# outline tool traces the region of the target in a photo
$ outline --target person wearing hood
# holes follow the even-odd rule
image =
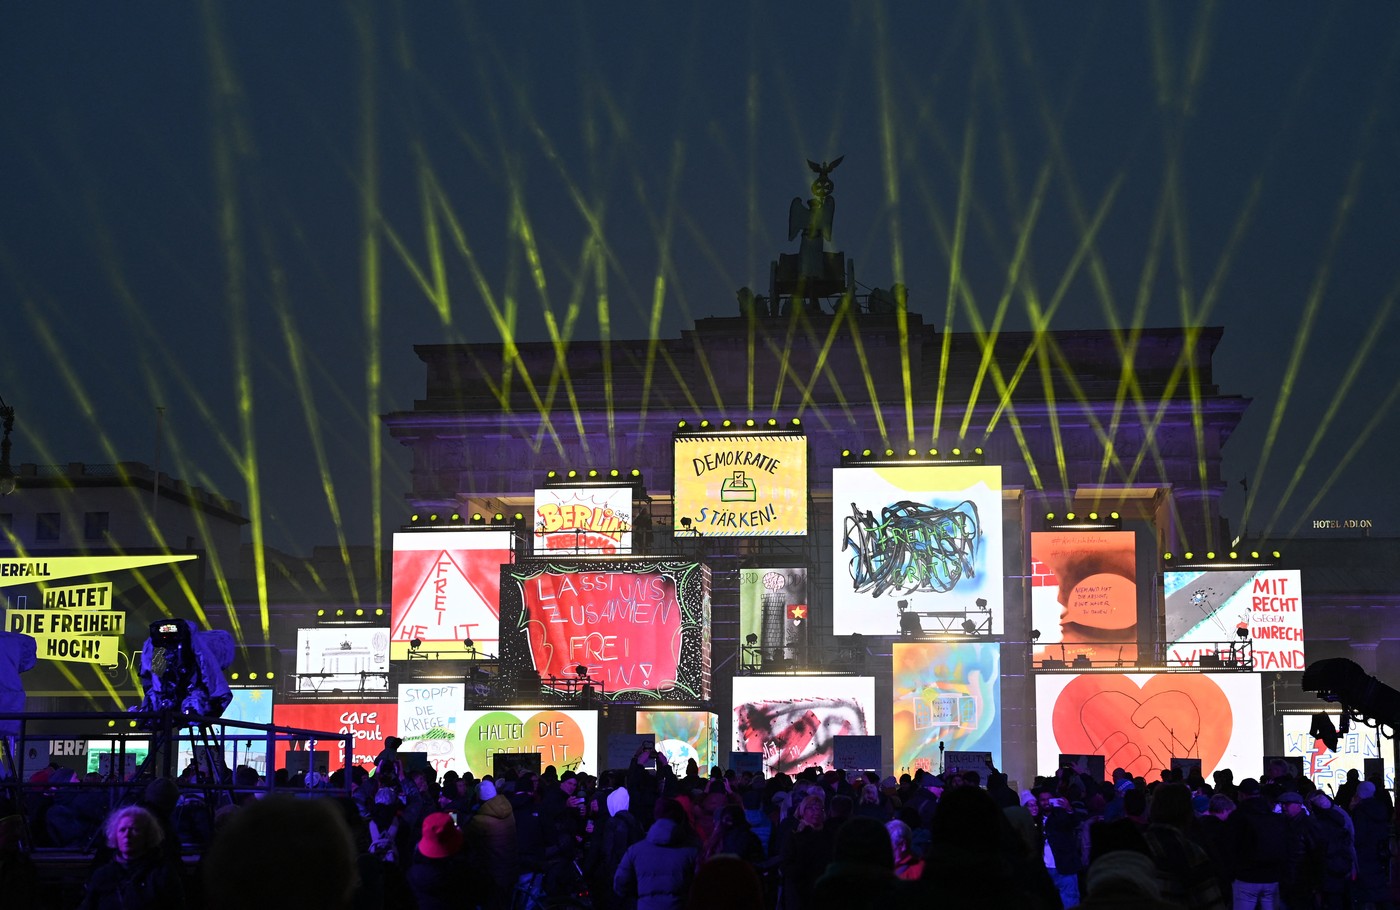
[[[1363,781],[1358,785],[1352,806],[1352,818],[1354,827],[1357,869],[1352,898],[1358,908],[1372,902],[1378,907],[1390,907],[1389,842],[1391,821],[1387,803],[1378,795],[1374,781]]]
[[[597,910],[611,910],[615,907],[625,907],[627,903],[613,894],[612,882],[623,857],[631,846],[641,840],[643,833],[640,825],[630,810],[630,794],[624,786],[608,791],[602,798],[603,809],[588,842],[584,858],[584,869]]]
[[[480,803],[475,813],[466,822],[465,832],[474,856],[485,864],[494,883],[493,898],[486,906],[496,908],[507,906],[518,878],[516,822],[512,805],[506,796],[500,793],[491,779],[480,781],[476,788],[476,796]]]
[[[698,861],[699,848],[678,823],[676,815],[684,811],[672,800],[657,800],[667,804],[642,840],[631,846],[622,857],[613,881],[615,893],[625,899],[635,898],[637,910],[680,910],[685,906]]]

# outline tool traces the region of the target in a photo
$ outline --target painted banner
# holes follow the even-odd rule
[[[485,528],[472,530],[402,532],[393,535],[393,570],[391,604],[391,660],[407,659],[411,640],[418,639],[424,652],[446,651],[454,655],[462,653],[462,641],[471,640],[479,653],[496,653],[499,639],[499,597],[500,567],[513,561],[514,532],[504,529]]]
[[[912,773],[919,769],[938,772],[941,746],[948,750],[989,752],[999,767],[1001,759],[1000,646],[992,643],[930,642],[893,643],[893,766],[896,773]]]
[[[1330,752],[1321,741],[1310,736],[1313,714],[1284,714],[1281,718],[1283,729],[1285,758],[1301,757],[1304,762],[1304,773],[1320,789],[1332,795],[1346,780],[1348,771],[1355,770],[1359,779],[1365,780],[1365,763],[1367,759],[1383,761],[1386,789],[1393,790],[1395,786],[1394,750],[1391,737],[1358,721],[1352,721],[1347,733],[1339,735],[1337,752]],[[1340,714],[1326,712],[1336,729],[1340,729]]]
[[[741,570],[739,595],[740,615],[739,641],[747,642],[750,634],[757,636],[757,645],[763,658],[796,659],[807,644],[810,623],[806,567],[748,568]]]
[[[718,435],[684,435],[675,437],[674,506],[674,530],[710,537],[798,536],[807,534],[807,438],[804,434]]]
[[[701,563],[680,560],[616,561],[578,561],[560,563],[529,561],[501,569],[502,665],[507,672],[538,673],[547,687],[555,680],[578,680],[577,667],[584,667],[591,682],[602,684],[597,695],[610,699],[628,693],[669,700],[703,700],[709,696],[709,572]],[[575,682],[556,687],[572,693]]]
[[[875,735],[874,677],[804,676],[750,676],[733,678],[734,752],[761,753],[766,777],[780,773],[795,774],[810,766],[828,769],[834,768],[834,739],[841,735]]]
[[[962,631],[962,623],[970,620],[979,635],[1000,635],[1003,623],[1003,568],[1001,474],[1000,466],[906,466],[839,468],[833,471],[833,634],[900,635],[900,602],[920,616],[923,632]]]
[[[465,700],[465,683],[400,683],[398,690],[398,735],[403,741],[400,752],[425,752],[429,763],[440,775],[448,770],[464,771],[464,765],[461,717]]]
[[[392,703],[378,702],[316,703],[278,704],[273,706],[273,724],[306,730],[323,731],[341,736],[349,734],[354,736],[352,764],[371,770],[376,757],[384,748],[385,738],[396,733],[398,707]],[[329,753],[329,771],[335,771],[345,766],[343,740],[336,738],[314,742],[314,750]],[[275,744],[276,768],[287,767],[287,752],[294,750],[313,750],[311,741],[292,743],[283,741]]]
[[[296,652],[296,692],[329,693],[337,689],[347,692],[388,692],[389,630],[383,627],[346,627],[304,627],[298,630]]]
[[[1051,531],[1031,533],[1031,575],[1030,579],[1032,627],[1041,633],[1033,660],[1052,658],[1069,661],[1080,655],[1097,662],[1106,661],[1135,665],[1138,659],[1138,632],[1135,535],[1133,531]]]
[[[1296,570],[1229,570],[1164,572],[1166,635],[1169,661],[1186,665],[1197,664],[1204,653],[1230,660],[1240,639],[1237,632],[1245,630],[1253,652],[1254,671],[1302,671],[1306,669],[1300,571]]]
[[[616,555],[631,552],[633,544],[633,487],[550,487],[535,490],[534,551],[537,556],[553,553]]]
[[[492,757],[498,753],[539,753],[542,770],[552,767],[559,773],[566,771],[598,773],[598,712],[591,710],[565,710],[518,708],[502,708],[462,713],[458,728],[464,731],[464,760],[458,771],[469,771],[478,776],[492,772]]]
[[[1263,744],[1260,676],[1248,673],[1177,672],[1154,674],[1089,673],[1077,675],[1041,674],[1036,677],[1038,773],[1049,774],[1056,768],[1061,753],[1103,755],[1107,772],[1120,767],[1152,782],[1174,757],[1199,758],[1207,778],[1218,768],[1231,768],[1241,780],[1245,769],[1260,768]]]
[[[671,710],[637,710],[635,722],[637,734],[646,734],[652,737],[656,751],[664,757],[678,776],[684,776],[688,761],[695,760],[702,776],[719,763],[718,716],[710,712]]]

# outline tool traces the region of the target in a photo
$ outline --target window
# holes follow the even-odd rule
[[[86,512],[84,518],[84,539],[90,541],[98,541],[106,539],[110,524],[109,513],[105,512]]]
[[[58,541],[60,536],[60,513],[52,512],[36,513],[35,541]]]

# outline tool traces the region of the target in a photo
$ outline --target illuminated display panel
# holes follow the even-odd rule
[[[273,715],[275,725],[314,731],[324,731],[339,735],[354,734],[353,764],[371,770],[375,759],[384,748],[384,739],[395,734],[398,710],[396,704],[383,702],[347,702],[339,703],[274,704]],[[344,749],[342,739],[333,739],[314,742],[314,750],[329,752],[329,772],[344,768]],[[283,741],[275,744],[276,768],[285,768],[288,754],[294,744]],[[301,744],[310,750],[312,743]]]
[[[266,769],[266,736],[262,731],[244,730],[232,727],[224,728],[214,724],[216,734],[225,729],[227,734],[216,738],[223,742],[224,760],[230,769],[242,764],[250,765],[262,775]],[[221,716],[221,720],[273,724],[273,689],[261,688],[232,688],[232,700]],[[178,747],[177,774],[188,765],[194,754],[191,742],[181,740]]]
[[[1249,673],[1176,672],[1155,674],[1090,673],[1077,675],[1043,674],[1036,676],[1038,773],[1049,774],[1058,766],[1059,754],[1103,755],[1106,775],[1119,766],[1150,781],[1159,779],[1159,773],[1175,757],[1200,759],[1207,780],[1216,768],[1231,768],[1239,780],[1248,775],[1242,770],[1261,768],[1263,743],[1260,677]]]
[[[1348,733],[1339,735],[1337,752],[1328,751],[1324,744],[1310,735],[1313,714],[1285,714],[1281,716],[1284,738],[1284,757],[1303,757],[1305,774],[1319,788],[1331,795],[1346,781],[1348,770],[1356,770],[1359,779],[1365,780],[1365,760],[1378,759],[1383,761],[1385,788],[1391,790],[1395,788],[1395,771],[1392,738],[1357,721],[1352,721]],[[1340,729],[1341,721],[1340,714],[1326,712],[1336,729]]]
[[[875,735],[874,677],[806,676],[748,676],[733,678],[733,751],[763,753],[765,777],[780,773],[796,774],[808,766],[832,767],[835,735]]]
[[[501,660],[504,673],[538,673],[548,687],[550,678],[577,680],[576,668],[584,665],[591,680],[603,684],[598,696],[612,698],[629,693],[681,702],[709,698],[710,673],[709,570],[703,564],[689,560],[657,559],[618,561],[585,559],[562,562],[531,560],[501,569]]]
[[[1049,531],[1031,533],[1031,578],[1032,627],[1041,633],[1033,660],[1052,658],[1070,661],[1081,655],[1095,661],[1121,661],[1132,666],[1138,660],[1137,596],[1135,534],[1131,531]]]
[[[541,770],[552,766],[560,773],[570,770],[598,774],[598,712],[591,710],[562,710],[546,708],[498,708],[481,711],[470,711],[462,713],[458,727],[464,731],[463,762],[458,771],[470,771],[478,777],[492,773],[493,755],[499,752],[514,753],[539,753]]]
[[[496,653],[499,635],[499,597],[500,567],[513,559],[514,532],[502,529],[407,532],[393,534],[393,570],[391,604],[391,660],[407,659],[412,639],[420,639],[423,650],[462,653],[462,641],[472,640],[480,653]]]
[[[631,552],[633,544],[633,489],[629,487],[554,487],[535,490],[534,551],[537,556],[555,552],[613,555]]]
[[[465,700],[465,684],[440,681],[400,683],[398,690],[398,735],[403,741],[400,752],[424,752],[429,762],[440,775],[448,770],[464,771],[462,714]]]
[[[1000,466],[910,466],[839,468],[833,471],[833,634],[898,635],[901,630],[900,600],[918,614],[924,632],[961,631],[963,621],[970,621],[979,634],[1001,634],[1003,623],[1003,562]],[[985,609],[975,606],[978,599],[986,600]]]
[[[1197,663],[1203,653],[1219,654],[1228,660],[1231,646],[1238,642],[1237,630],[1247,629],[1252,646],[1255,671],[1304,671],[1304,633],[1299,570],[1253,570],[1172,571],[1164,573],[1166,637],[1169,661],[1186,665]]]
[[[750,634],[757,636],[757,646],[765,659],[776,655],[786,659],[795,659],[807,643],[810,625],[808,587],[807,567],[741,569],[739,594],[740,614],[739,638],[746,643]]]
[[[718,764],[718,715],[709,712],[670,710],[637,710],[634,732],[653,736],[657,751],[666,758],[672,769],[679,776],[684,777],[688,761],[695,760],[702,775],[707,774],[710,768]]]
[[[296,692],[330,693],[337,689],[347,693],[383,693],[388,691],[389,649],[389,630],[384,627],[304,627],[298,630],[296,652]]]
[[[991,752],[993,765],[1001,767],[1000,645],[987,643],[918,642],[893,644],[893,764],[896,773],[911,773],[920,768],[937,773],[940,765],[939,745],[950,751],[974,751]]]
[[[802,434],[739,435],[721,434],[713,435],[684,435],[675,437],[674,508],[674,530],[696,532],[705,537],[799,536],[807,533],[807,437]]]
[[[209,628],[197,618],[201,613],[202,561],[191,555],[133,553],[119,556],[50,555],[0,558],[0,608],[4,609],[3,629],[32,636],[37,644],[37,665],[22,675],[23,686],[30,697],[81,697],[84,709],[123,710],[139,703],[143,694],[138,678],[142,648],[149,637],[150,623],[173,615],[188,618],[193,629]]]

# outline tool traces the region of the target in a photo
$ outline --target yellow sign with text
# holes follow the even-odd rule
[[[675,443],[674,529],[707,537],[798,536],[807,534],[807,437],[801,434],[745,435],[717,435],[676,436]]]
[[[112,595],[113,585],[109,583],[56,587],[41,587],[43,606],[47,609],[85,609],[110,610],[112,605]]]

